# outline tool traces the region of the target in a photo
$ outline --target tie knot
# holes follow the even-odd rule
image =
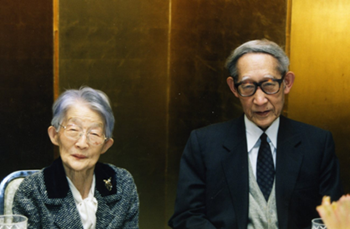
[[[261,141],[263,142],[267,142],[267,136],[264,132],[260,137]]]

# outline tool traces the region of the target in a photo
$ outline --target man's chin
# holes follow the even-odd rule
[[[268,117],[267,117],[263,119],[259,118],[261,119],[254,119],[253,121],[257,126],[263,130],[265,130],[273,123],[276,118]]]

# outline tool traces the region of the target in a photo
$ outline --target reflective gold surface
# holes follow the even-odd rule
[[[318,126],[331,131],[336,143],[336,152],[340,160],[342,178],[346,191],[350,192],[350,182],[348,182],[350,171],[349,167],[350,161],[349,155],[350,151],[350,125],[349,123],[350,111],[349,107],[350,103],[350,58],[349,54],[350,48],[350,2],[346,0],[310,1],[292,0],[292,9],[291,42],[291,68],[296,74],[296,79],[295,84],[289,97],[289,105],[288,109],[289,117]]]
[[[287,3],[275,0],[271,1],[207,0],[154,0],[150,1],[122,0],[99,1],[95,0],[55,0],[59,5],[60,26],[53,28],[53,2],[40,0],[31,1],[17,0],[3,0],[0,9],[0,44],[1,118],[2,122],[0,178],[17,169],[40,168],[51,163],[53,151],[46,132],[50,122],[54,88],[59,92],[65,89],[87,85],[103,90],[110,96],[117,121],[114,133],[115,146],[101,159],[128,169],[134,175],[141,198],[140,227],[146,229],[167,228],[166,223],[173,210],[179,161],[183,148],[192,129],[241,115],[238,101],[230,93],[225,82],[227,73],[222,65],[232,49],[247,40],[265,37],[275,41],[283,46],[286,39],[290,38],[291,69],[296,73],[297,78],[289,98],[287,110],[289,117],[315,125],[332,131],[336,144],[337,154],[340,159],[342,176],[346,192],[350,190],[348,179],[349,172],[350,128],[348,120],[350,111],[347,107],[349,103],[350,72],[348,52],[350,48],[349,33],[350,6],[347,0],[312,1],[292,0],[291,33],[286,22]],[[53,31],[60,32],[59,41],[59,69],[55,69],[56,74],[54,87]]]
[[[59,0],[59,51],[59,83],[61,91],[67,88],[75,88],[86,85],[103,90],[110,97],[116,120],[114,135],[115,144],[106,154],[102,155],[101,160],[125,168],[131,172],[137,185],[140,198],[140,228],[151,229],[165,227],[165,191],[167,143],[167,93],[168,77],[167,73],[168,37],[168,13],[169,2],[162,0],[143,1],[127,0],[110,0],[106,1],[94,0]]]
[[[349,19],[350,6],[347,0],[310,1],[292,0],[291,33],[286,22],[287,2],[283,1],[203,0],[154,0],[150,1],[122,0],[99,1],[95,0],[65,0],[45,1],[3,0],[0,9],[0,44],[1,118],[2,122],[0,178],[14,170],[47,166],[52,160],[52,146],[45,132],[50,122],[53,94],[67,89],[87,85],[103,90],[110,96],[117,121],[114,133],[115,144],[102,160],[127,168],[134,176],[141,199],[140,227],[146,229],[167,228],[166,223],[173,210],[179,161],[184,146],[191,130],[208,124],[236,117],[241,113],[239,103],[230,93],[225,82],[227,72],[222,65],[232,49],[247,40],[266,37],[283,46],[290,36],[291,69],[296,73],[297,78],[289,98],[287,110],[289,117],[333,131],[337,153],[340,159],[342,176],[347,193],[350,189],[348,179],[349,172],[350,128],[348,120],[350,111],[347,107],[349,103],[350,68],[348,51],[350,47],[349,35]],[[53,31],[60,32],[57,60],[61,66],[55,70],[57,80],[53,87],[53,42]],[[53,28],[53,3],[59,3],[60,26]]]
[[[103,156],[102,160],[127,168],[134,176],[140,195],[140,227],[146,229],[167,228],[166,224],[173,211],[180,156],[191,130],[212,123],[226,120],[240,115],[241,111],[239,103],[230,92],[226,84],[227,71],[223,68],[226,57],[236,46],[248,40],[266,37],[284,45],[286,22],[286,2],[272,1],[261,3],[261,1],[191,0],[186,1],[174,0],[169,1],[159,0],[148,1],[122,0],[106,1],[60,0],[60,27],[59,80],[60,90],[85,85],[101,89],[107,93],[111,98],[116,118],[116,125],[114,133],[115,145]]]
[[[230,92],[225,81],[228,74],[223,66],[226,58],[236,46],[248,40],[266,37],[284,46],[286,21],[286,2],[274,0],[265,2],[236,0],[154,0],[150,1],[122,0],[99,1],[95,0],[63,0],[45,1],[6,0],[0,7],[0,58],[2,97],[2,114],[3,126],[2,149],[1,176],[17,168],[41,168],[51,163],[53,152],[46,130],[50,123],[53,96],[66,89],[87,85],[105,91],[111,99],[116,118],[116,124],[114,133],[115,145],[100,159],[127,169],[133,174],[140,196],[140,228],[145,229],[167,228],[166,224],[173,211],[180,156],[191,130],[206,125],[239,116],[241,112],[239,103]],[[59,18],[59,24],[52,20]],[[53,49],[60,50],[53,55]],[[58,15],[52,12],[58,9]]]

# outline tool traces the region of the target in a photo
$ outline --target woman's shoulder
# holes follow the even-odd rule
[[[123,199],[125,200],[131,198],[137,190],[136,185],[132,176],[130,172],[123,168],[118,167],[112,164],[104,163],[97,163],[95,168],[96,184],[96,190],[100,193],[102,197],[116,199]]]
[[[45,189],[45,187],[43,175],[43,170],[39,170],[39,171],[24,178],[22,182],[20,184],[17,191],[18,192],[25,194],[32,195],[34,191],[35,192],[43,192]]]
[[[123,181],[129,180],[133,181],[133,177],[131,173],[126,169],[124,168],[118,167],[112,164],[105,164],[114,170],[115,172],[116,178],[118,182],[118,180],[120,181],[125,180]]]
[[[38,172],[32,174],[25,177],[21,183],[21,185],[26,185],[37,184],[43,182],[43,170],[38,170]]]
[[[116,181],[116,183],[123,186],[126,185],[134,185],[134,180],[132,175],[127,169],[115,166],[115,165],[108,163],[98,163],[98,170],[103,170],[106,175],[108,173],[110,177],[114,177]]]

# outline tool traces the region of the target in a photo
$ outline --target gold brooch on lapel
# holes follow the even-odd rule
[[[108,191],[111,191],[112,189],[111,177],[107,180],[104,179],[103,181],[105,182],[105,185]]]

